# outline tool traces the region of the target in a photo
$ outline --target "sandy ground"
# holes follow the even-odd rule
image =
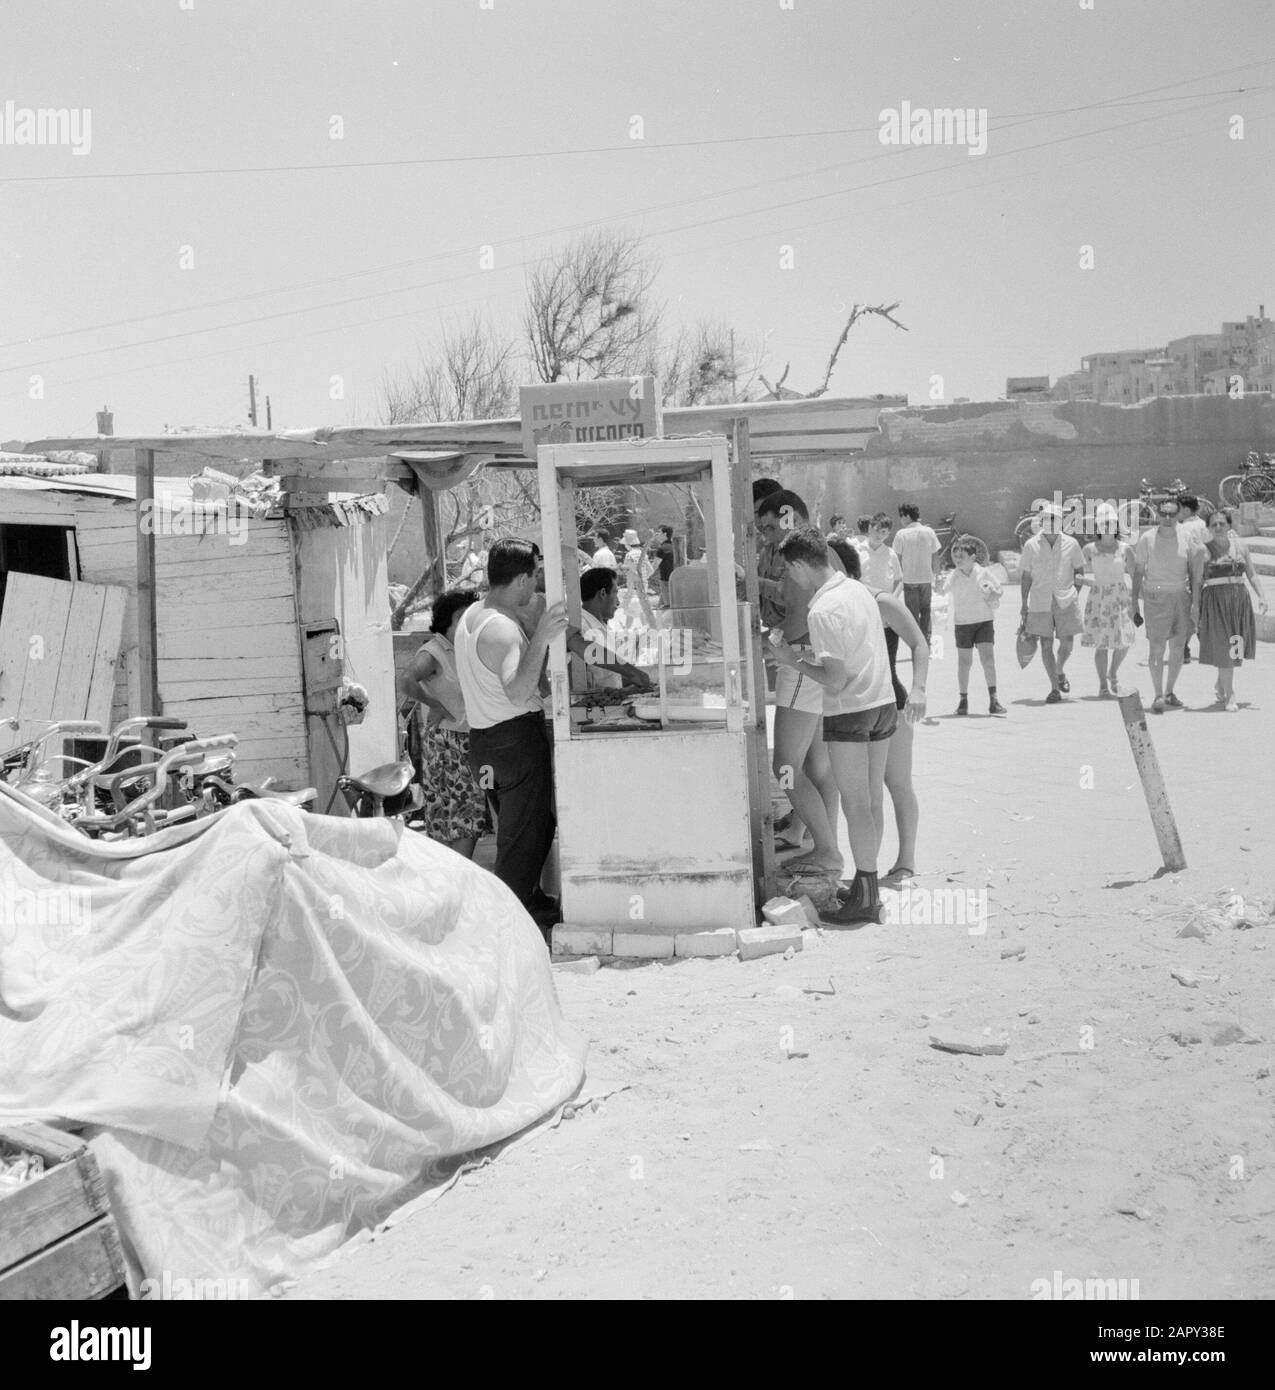
[[[972,683],[974,717],[955,719],[956,665],[950,642],[931,679],[931,720],[917,732],[917,783],[922,805],[921,886],[988,888],[986,932],[960,925],[827,930],[793,959],[690,961],[556,975],[564,1012],[591,1039],[587,1095],[610,1098],[514,1145],[424,1209],[300,1283],[292,1297],[565,1298],[1030,1298],[1037,1278],[1137,1279],[1140,1298],[1267,1298],[1275,1294],[1273,1110],[1275,926],[1223,927],[1204,937],[1177,937],[1194,904],[1212,905],[1222,890],[1271,907],[1275,646],[1237,674],[1241,713],[1212,712],[1212,670],[1188,665],[1178,688],[1189,709],[1149,720],[1191,867],[1164,875],[1116,704],[1096,699],[1091,653],[1076,647],[1070,700],[1048,708],[1040,663],[1020,673],[1013,655],[1013,613],[1001,614],[997,647],[1006,719],[989,719],[977,666]],[[940,1027],[1008,1037],[1004,1056],[951,1055],[928,1045]],[[1151,699],[1143,643],[1124,672]],[[1262,1041],[1215,1044],[1229,1024]]]

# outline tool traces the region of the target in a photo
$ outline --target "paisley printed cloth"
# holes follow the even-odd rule
[[[585,1043],[562,1019],[541,934],[510,892],[487,871],[394,822],[316,817],[280,803],[248,801],[203,821],[123,844],[91,842],[0,785],[0,1116],[87,1122],[129,1256],[131,1280],[232,1280],[241,1297],[268,1292],[416,1194],[459,1156],[507,1139],[556,1109],[578,1089],[584,1070]]]

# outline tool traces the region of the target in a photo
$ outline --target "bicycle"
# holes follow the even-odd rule
[[[1236,507],[1242,502],[1255,502],[1265,505],[1275,505],[1275,453],[1260,454],[1253,450],[1248,452],[1240,467],[1240,472],[1223,478],[1219,484],[1218,493],[1221,504]]]
[[[990,550],[982,540],[970,533],[960,533],[956,527],[957,515],[953,513],[944,517],[934,529],[940,543],[940,559],[941,567],[954,568],[955,564],[951,555],[952,546],[957,540],[971,544],[974,548],[976,563],[986,565],[990,563]]]
[[[1179,478],[1166,486],[1151,483],[1149,479],[1142,478],[1140,485],[1138,525],[1140,529],[1156,527],[1158,507],[1162,502],[1171,501],[1181,505],[1182,495],[1193,495],[1197,496],[1199,518],[1207,524],[1216,509],[1212,503],[1197,494],[1192,494],[1191,489]]]
[[[1020,551],[1028,539],[1038,531],[1040,514],[1044,504],[1024,513],[1015,526],[1014,531],[1015,544]],[[1066,498],[1064,504],[1064,517],[1084,514],[1085,499],[1083,494],[1076,494]]]

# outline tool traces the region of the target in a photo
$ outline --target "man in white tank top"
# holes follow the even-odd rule
[[[531,542],[505,539],[492,545],[487,563],[488,594],[483,602],[469,605],[458,622],[455,638],[456,667],[470,729],[470,762],[479,785],[490,793],[498,815],[495,873],[530,911],[535,909],[538,883],[555,834],[551,748],[538,686],[549,642],[566,628],[566,604],[557,603],[543,611],[529,637],[518,617],[532,602],[541,563],[538,550]]]

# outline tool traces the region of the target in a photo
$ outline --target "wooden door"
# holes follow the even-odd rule
[[[49,720],[99,720],[105,727],[110,719],[126,598],[124,587],[63,581],[17,572],[9,573],[0,625],[0,719],[17,717],[19,728],[0,727],[0,751],[37,736]]]

